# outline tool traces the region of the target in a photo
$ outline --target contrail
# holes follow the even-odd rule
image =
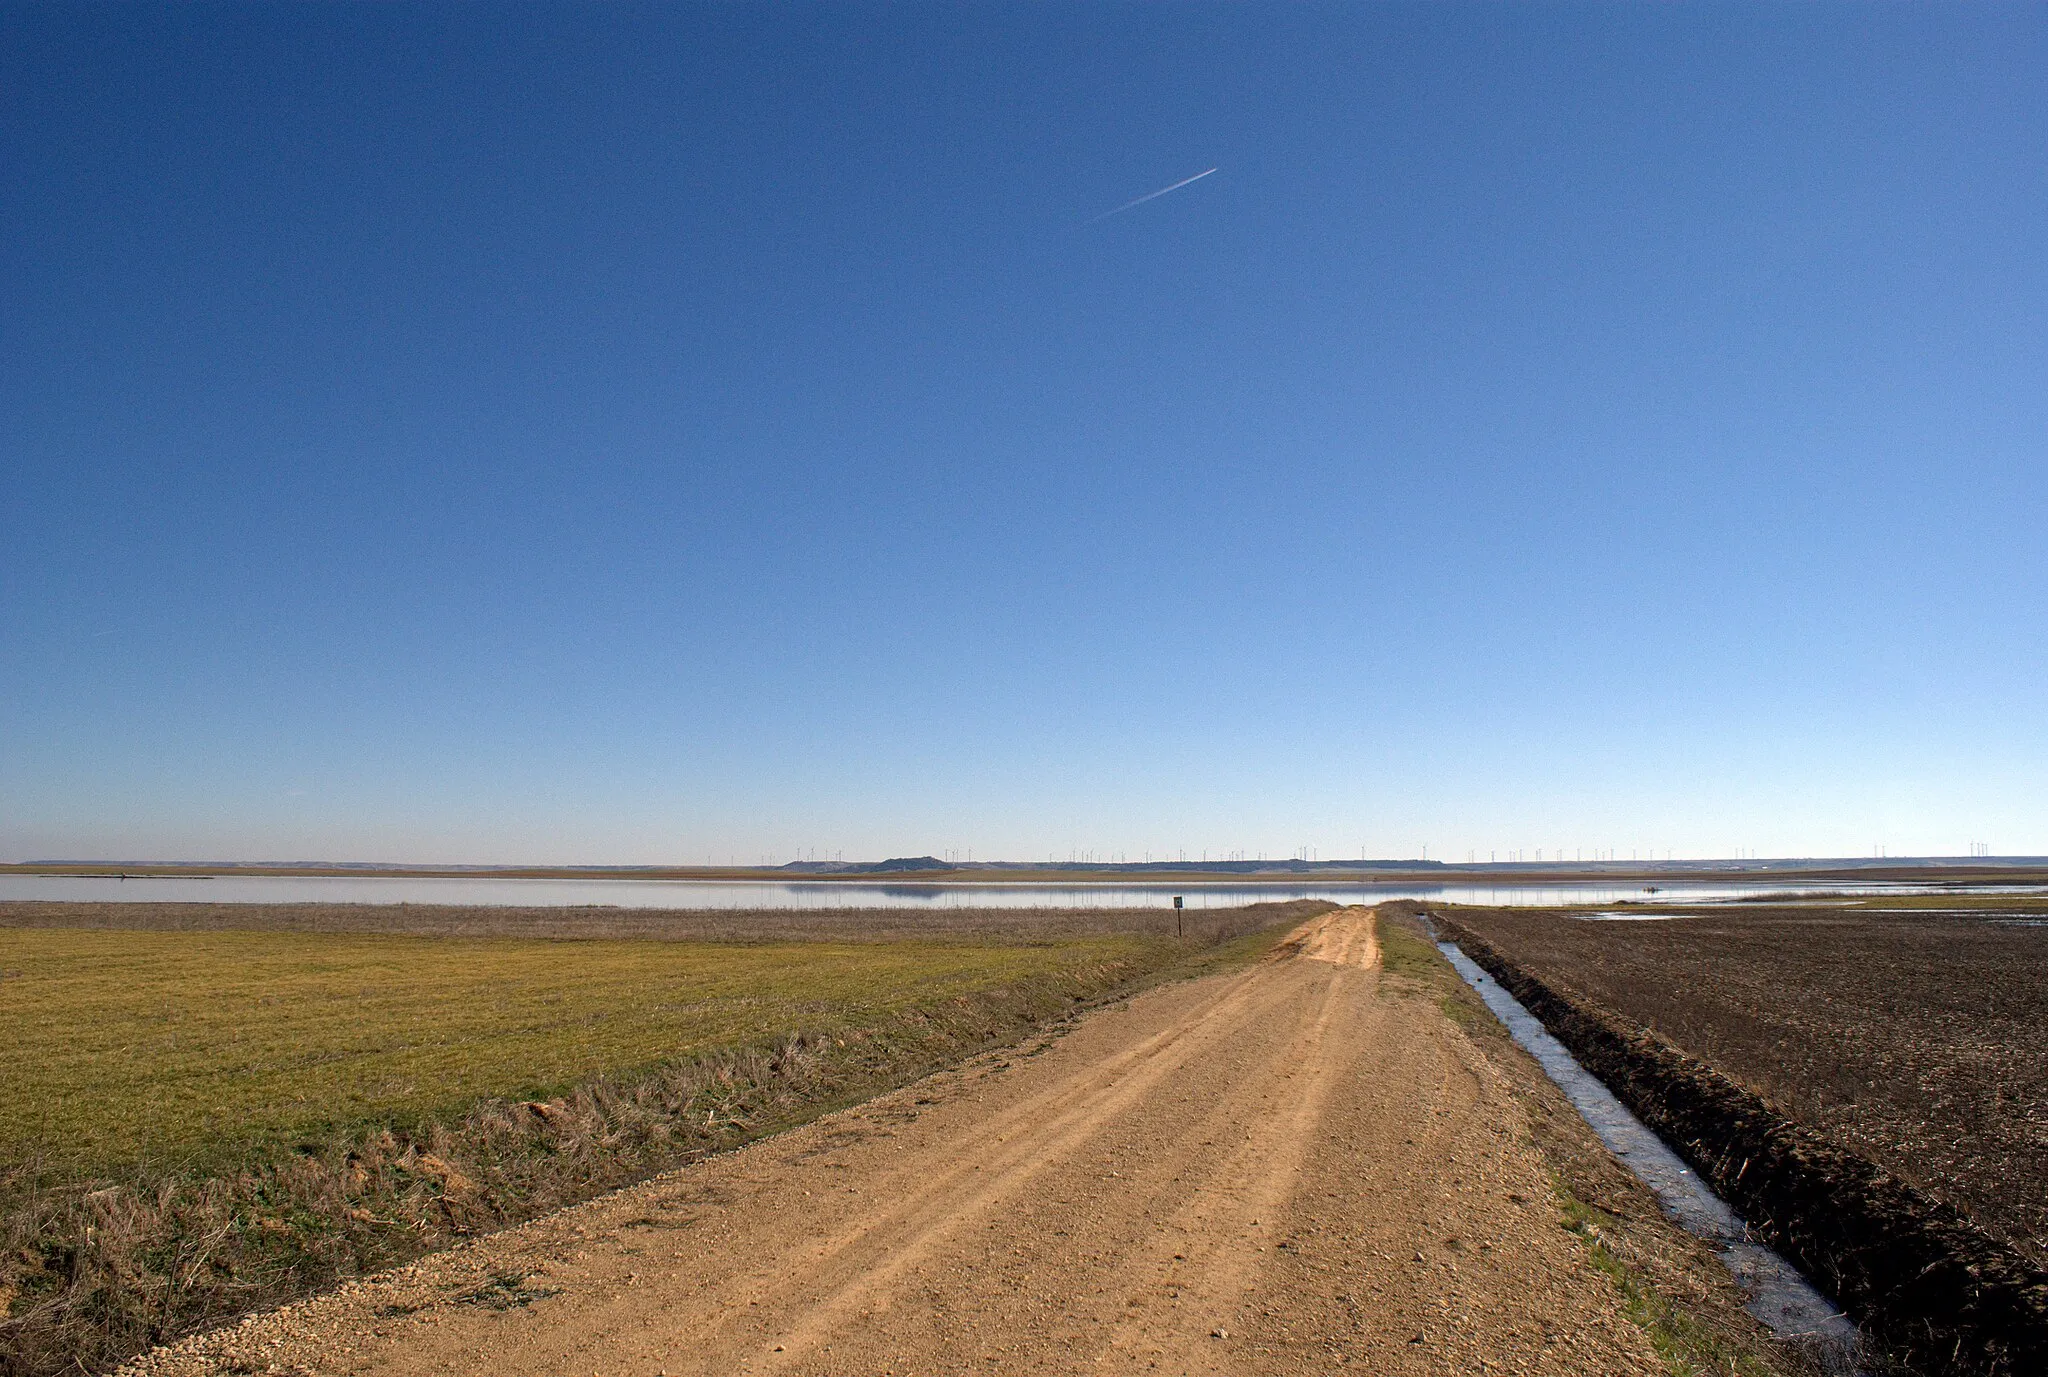
[[[1093,218],[1086,223],[1095,223],[1177,190],[1214,173],[1219,168],[1214,167],[1142,196]]]

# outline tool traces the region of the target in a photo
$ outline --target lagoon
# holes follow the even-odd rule
[[[0,901],[388,904],[433,904],[505,907],[605,907],[704,910],[742,909],[979,908],[1169,908],[1176,894],[1191,908],[1217,908],[1306,898],[1361,905],[1408,897],[1435,903],[1551,907],[1649,899],[1651,892],[1639,881],[1578,881],[1543,884],[1388,881],[1230,880],[1166,882],[1016,882],[749,880],[667,880],[617,877],[559,878],[476,877],[224,875],[120,877],[101,875],[0,874]],[[1811,879],[1730,883],[1659,883],[1653,894],[1658,905],[1727,901],[1757,895],[1794,895],[1815,890]],[[1930,886],[1902,884],[1829,885],[1828,894],[1909,894],[1930,892]],[[2007,886],[1974,886],[1944,892],[1995,891]]]

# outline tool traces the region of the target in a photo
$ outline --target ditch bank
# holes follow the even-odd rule
[[[2048,1276],[1960,1213],[1782,1115],[1752,1091],[1646,1029],[1576,994],[1553,987],[1510,961],[1470,929],[1439,911],[1437,927],[1529,1010],[1602,1082],[1742,1214],[1755,1235],[1795,1263],[1897,1358],[1916,1369],[1946,1377],[2020,1377],[2048,1371]]]

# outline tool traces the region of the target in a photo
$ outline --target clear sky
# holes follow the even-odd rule
[[[1695,854],[2048,853],[2048,7],[1935,5],[91,5],[0,8],[0,856],[667,862],[935,852],[1466,855],[1535,847]],[[1104,211],[1214,166],[1214,175],[1105,219]]]

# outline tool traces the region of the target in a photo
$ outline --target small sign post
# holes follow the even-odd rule
[[[1176,938],[1183,936],[1183,921],[1182,917],[1183,903],[1183,896],[1175,895],[1172,900],[1176,915]]]

